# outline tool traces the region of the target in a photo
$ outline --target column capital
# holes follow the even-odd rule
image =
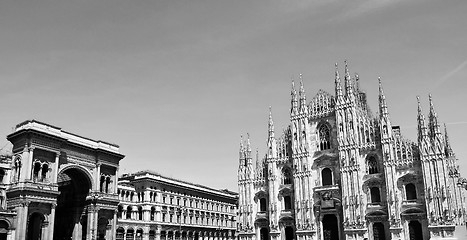
[[[20,202],[20,206],[24,207],[28,207],[31,202],[32,201],[25,200],[21,200]]]
[[[31,152],[36,148],[33,146],[29,146],[28,149],[29,152]]]

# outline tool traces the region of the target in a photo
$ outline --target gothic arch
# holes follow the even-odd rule
[[[365,159],[367,174],[372,174],[381,173],[382,171],[382,170],[379,163],[379,159],[378,155],[374,153],[371,153],[367,155]]]
[[[418,177],[413,170],[408,170],[410,171],[397,179],[397,186],[400,190],[401,189],[403,188],[401,187],[407,183],[412,183],[416,185],[417,185],[420,180],[421,177]]]
[[[260,198],[264,198],[263,197],[267,199],[268,194],[263,190],[261,190],[257,192],[254,197],[254,201],[257,202]]]
[[[95,183],[91,173],[90,173],[89,169],[86,168],[76,164],[63,164],[65,165],[61,165],[57,174],[59,175],[67,170],[72,169],[77,169],[77,170],[82,172],[86,177],[87,175],[87,180],[90,186],[90,190],[94,189],[95,187]]]

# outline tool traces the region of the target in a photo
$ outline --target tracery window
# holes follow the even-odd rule
[[[331,147],[330,130],[328,126],[326,124],[322,124],[319,128],[318,132],[319,140],[319,149],[322,150],[330,149]]]
[[[283,171],[283,183],[284,185],[291,184],[292,184],[292,178],[291,174],[290,169],[286,168]]]
[[[42,163],[41,161],[37,160],[35,160],[33,164],[33,181],[36,182],[42,182],[47,180],[48,175],[49,167],[47,163]]]
[[[368,167],[368,172],[369,174],[373,174],[378,173],[377,161],[376,160],[374,156],[370,156],[372,157],[369,157],[367,161]]]
[[[21,169],[22,166],[21,157],[19,157],[19,156],[15,158],[14,165],[14,179],[17,181],[19,181],[20,177]]]

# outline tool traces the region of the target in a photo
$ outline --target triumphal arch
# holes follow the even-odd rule
[[[119,146],[99,140],[94,140],[71,133],[54,126],[34,120],[29,120],[17,125],[13,133],[9,134],[7,138],[13,145],[12,167],[9,176],[11,183],[10,187],[6,190],[8,211],[17,212],[10,225],[14,230],[8,239],[29,240],[52,239],[60,240],[65,239],[81,240],[98,239],[115,239],[117,219],[117,207],[119,202],[117,194],[117,181],[119,162],[124,156],[119,151]]]

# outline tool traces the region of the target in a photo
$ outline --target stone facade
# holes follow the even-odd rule
[[[292,81],[290,123],[277,139],[271,112],[269,117],[267,151],[264,157],[260,158],[257,152],[254,164],[249,139],[241,140],[238,175],[239,197],[239,210],[238,227],[240,240],[293,240],[382,239],[455,239],[458,232],[465,231],[466,214],[465,195],[466,180],[460,177],[457,160],[451,148],[446,130],[442,131],[431,97],[429,98],[430,110],[426,120],[419,101],[417,122],[418,126],[418,138],[415,143],[402,136],[400,127],[392,124],[381,82],[379,86],[379,114],[375,117],[367,104],[366,94],[360,88],[358,75],[351,77],[345,63],[345,78],[341,81],[336,63],[334,95],[321,90],[311,101],[307,102],[301,75],[298,95]]]
[[[119,179],[118,192],[120,203],[118,207],[118,223],[116,239],[135,240],[133,239],[154,240],[227,240],[235,239],[236,221],[236,207],[238,194],[225,190],[217,190],[203,186],[163,176],[151,171],[142,171],[128,175],[124,175]]]
[[[12,156],[4,157],[0,160],[0,173],[2,180],[0,187],[1,192],[0,229],[0,239],[34,240],[48,239],[115,239],[117,219],[117,207],[119,203],[117,192],[117,181],[119,162],[124,156],[120,153],[117,145],[82,137],[75,134],[64,131],[60,128],[34,120],[30,120],[17,125],[13,133],[9,134],[7,138],[13,145]]]

